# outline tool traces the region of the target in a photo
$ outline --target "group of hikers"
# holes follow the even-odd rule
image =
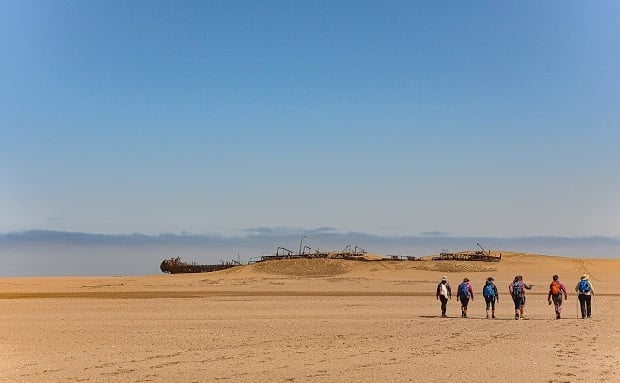
[[[534,285],[524,282],[522,275],[515,275],[513,282],[507,287],[514,304],[514,320],[527,319],[525,314],[526,290],[531,290]],[[591,318],[592,312],[592,298],[594,291],[588,275],[584,273],[575,288],[579,301],[582,319]],[[549,305],[554,304],[556,319],[561,319],[562,305],[564,300],[568,299],[568,293],[564,284],[560,282],[558,275],[553,275],[549,288],[547,299]],[[486,306],[486,318],[495,319],[495,304],[499,302],[499,293],[493,277],[488,277],[482,290]],[[467,318],[467,314],[469,302],[474,300],[474,291],[469,278],[464,278],[457,288],[456,296],[461,305],[461,317]],[[436,290],[436,298],[441,301],[441,317],[447,317],[446,313],[448,300],[452,298],[452,289],[445,275],[439,283]]]

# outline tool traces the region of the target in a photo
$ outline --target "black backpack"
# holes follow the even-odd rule
[[[521,282],[519,281],[512,283],[513,290],[512,288],[512,294],[513,298],[520,298],[522,293],[523,287]]]

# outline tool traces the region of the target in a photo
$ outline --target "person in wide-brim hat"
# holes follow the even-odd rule
[[[436,291],[436,295],[437,299],[441,301],[441,317],[447,317],[446,313],[448,300],[451,299],[451,288],[447,277],[443,276],[440,282],[437,287]]]
[[[589,275],[586,273],[581,276],[580,281],[576,284],[575,290],[578,294],[578,298],[580,305],[582,319],[591,318],[592,312],[592,297],[594,294],[594,290],[592,285],[589,279]]]

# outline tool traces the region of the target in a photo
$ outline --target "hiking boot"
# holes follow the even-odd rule
[[[556,319],[561,319],[561,317],[559,313],[556,314]]]
[[[515,320],[519,320],[519,315],[517,314],[515,314]]]
[[[492,315],[492,319],[496,319],[495,315]]]

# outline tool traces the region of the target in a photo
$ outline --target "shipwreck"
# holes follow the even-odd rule
[[[501,253],[497,254],[493,254],[490,249],[487,248],[478,242],[477,245],[481,250],[475,251],[466,251],[455,253],[448,252],[446,251],[442,251],[439,256],[432,257],[432,260],[437,261],[441,260],[458,261],[473,261],[496,262],[500,262],[502,258]]]
[[[223,262],[219,264],[210,264],[204,265],[193,263],[182,262],[180,257],[175,258],[165,259],[160,265],[160,270],[165,273],[175,274],[184,273],[197,273],[212,272],[230,268],[241,265],[239,261],[233,261]]]

